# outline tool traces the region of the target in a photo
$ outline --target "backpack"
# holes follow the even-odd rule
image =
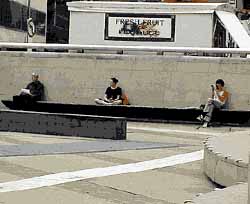
[[[122,104],[125,105],[129,105],[128,95],[124,93],[123,92],[121,99],[122,97]]]

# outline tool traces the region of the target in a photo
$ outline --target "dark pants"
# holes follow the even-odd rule
[[[13,102],[17,109],[25,110],[26,109],[30,109],[36,101],[37,100],[33,97],[27,94],[20,94],[22,95],[13,96]]]

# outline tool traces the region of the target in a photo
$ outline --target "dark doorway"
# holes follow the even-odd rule
[[[245,9],[250,9],[250,0],[243,0],[244,8]]]
[[[220,48],[225,48],[226,46],[226,32],[225,28],[221,25],[221,22],[217,19],[219,18],[216,18],[215,27],[214,40],[213,44],[214,43],[213,47]]]

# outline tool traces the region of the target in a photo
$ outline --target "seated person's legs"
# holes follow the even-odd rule
[[[122,104],[122,100],[116,100],[114,101],[110,104],[117,105],[121,105]]]
[[[209,100],[205,107],[203,111],[204,113],[205,114],[203,127],[207,127],[208,124],[211,120],[213,112],[215,108],[221,109],[222,105],[221,103],[213,99],[209,99]]]
[[[107,102],[102,99],[98,98],[99,99],[95,99],[95,103],[101,105],[109,105],[112,103]]]
[[[22,94],[18,96],[13,96],[13,102],[17,107],[22,109],[23,108],[26,106],[27,106],[31,105],[33,101],[31,96],[26,94]]]
[[[209,103],[211,104],[206,104],[206,105],[203,111],[204,115],[204,119],[203,120],[208,123],[211,121],[212,113],[215,107],[213,103]]]

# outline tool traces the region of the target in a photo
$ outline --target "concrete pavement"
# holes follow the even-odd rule
[[[214,191],[198,197],[194,198],[192,202],[189,202],[189,204],[247,204],[248,202],[248,184],[246,183],[242,184],[239,184],[228,187],[222,190]]]
[[[186,200],[191,200],[197,195],[211,192],[216,186],[203,174],[203,160],[188,163],[135,173],[131,173],[95,178],[35,189],[5,193],[0,193],[0,203],[12,204],[19,203],[58,203],[62,204],[71,203],[100,203],[104,204],[125,203],[153,203],[171,204],[182,203]],[[231,131],[248,130],[244,128],[233,128],[229,129],[228,127],[202,129],[196,130],[196,126],[190,125],[157,124],[149,123],[130,123],[128,125],[128,131],[127,136],[129,141],[154,142],[162,144],[175,144],[178,146],[170,147],[165,146],[153,149],[134,149],[119,151],[110,151],[90,153],[57,154],[49,155],[21,156],[4,156],[0,157],[0,183],[13,181],[56,173],[75,171],[100,167],[109,167],[119,165],[164,158],[170,156],[193,152],[203,149],[203,142],[210,134],[214,135],[224,133]],[[20,133],[0,132],[0,145],[44,144],[51,144],[95,141],[95,139],[91,139],[72,137],[63,137]]]

